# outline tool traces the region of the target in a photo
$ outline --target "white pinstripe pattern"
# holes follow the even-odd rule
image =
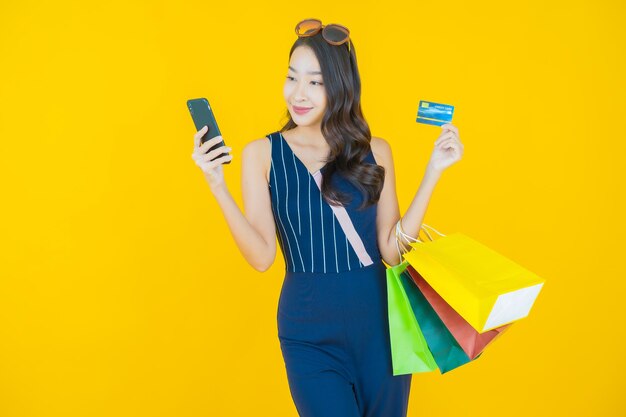
[[[311,182],[311,177],[312,176],[308,175],[308,190],[309,212],[310,229],[311,243],[311,272],[314,272],[314,264],[313,245],[313,236],[312,219],[311,198],[310,186]]]
[[[319,249],[314,248],[314,241],[318,243],[319,235],[314,240],[314,233],[321,229],[323,268],[318,263],[318,270],[323,269],[323,273],[329,272],[327,267],[325,247],[327,233],[324,226],[324,206],[327,205],[332,211],[331,216],[335,257],[336,272],[339,273],[339,257],[338,250],[342,250],[337,241],[337,222],[345,236],[347,270],[351,272],[353,260],[351,253],[355,253],[359,268],[369,264],[363,255],[369,257],[350,219],[345,212],[337,213],[334,207],[329,204],[325,204],[324,197],[321,191],[321,169],[311,174],[291,149],[289,145],[279,132],[280,138],[280,149],[274,150],[274,140],[279,140],[277,135],[269,134],[272,156],[270,167],[270,191],[274,199],[275,206],[273,212],[275,221],[277,225],[278,239],[283,249],[288,246],[283,252],[290,265],[289,271],[297,272],[295,255],[298,254],[301,262],[302,272],[306,271],[300,240],[305,238],[302,233],[302,223],[299,191],[300,173],[306,171],[307,175],[307,187],[302,189],[307,191],[309,216],[311,268],[309,272],[313,272],[319,256]],[[292,153],[292,160],[296,178],[296,206],[293,205],[293,196],[289,201],[289,175],[291,175],[293,188],[293,173],[287,170],[284,155],[284,146]],[[311,200],[315,200],[315,196],[311,196],[311,179],[316,181],[318,187],[320,202],[320,224],[313,225]],[[279,185],[276,165],[278,152],[280,152],[284,176],[285,195],[281,199],[278,189],[283,186],[282,179]],[[291,215],[298,215],[298,233],[295,232],[295,220],[291,221]],[[280,214],[280,201],[284,197],[284,213]],[[296,252],[292,247],[294,242],[295,238]],[[351,246],[354,251],[350,250]],[[302,165],[301,169],[298,165]]]
[[[326,268],[325,249],[324,228],[323,223],[323,214],[322,197],[322,193],[320,192],[320,203],[321,223],[322,236],[323,252],[324,271],[326,274]]]
[[[286,230],[280,216],[280,206],[279,202],[280,202],[278,191],[279,188],[276,177],[275,169],[272,169],[273,174],[274,178],[274,182],[276,185],[275,189],[276,191],[276,199],[277,205],[276,209],[279,222],[286,237]],[[287,247],[289,254],[289,262],[292,266],[295,273],[295,271],[293,259],[293,255],[291,250],[291,246],[287,241]],[[273,157],[271,163],[273,167]],[[283,241],[283,247],[285,246]]]
[[[284,158],[283,145],[283,140],[281,140],[281,157],[285,176],[286,186],[285,206],[286,206],[285,212],[287,216],[287,219],[294,236],[294,238],[302,266],[302,270],[305,271],[305,267],[299,245],[298,239],[290,219],[288,207],[288,192],[289,188],[288,184],[288,180]],[[294,272],[295,270],[295,264],[294,266]],[[299,212],[298,215],[299,217]]]
[[[338,267],[337,248],[336,242],[335,227],[335,223],[336,221],[333,215],[333,236],[335,252],[336,268],[336,272],[339,272]]]
[[[281,233],[277,233],[279,242],[281,246],[282,249],[283,247],[283,253],[284,251],[284,246],[285,248],[284,242],[282,238],[282,234]],[[278,220],[276,215],[274,212],[273,214],[275,221],[275,223],[278,224]]]
[[[273,158],[271,158],[270,165],[270,181],[268,185],[271,187],[272,173],[274,173],[273,166]],[[276,227],[278,228],[278,221],[277,216],[275,212],[274,207],[272,207],[272,212]],[[281,233],[277,233],[278,241],[280,242],[281,248],[284,248],[284,244],[282,239],[282,235]],[[271,139],[270,138],[270,147],[272,143]],[[275,174],[274,177],[275,179]]]
[[[346,244],[346,250],[348,266],[348,270],[351,270],[350,265],[350,260],[349,249],[347,237],[345,238]]]
[[[367,252],[367,251],[346,210],[343,206],[338,207],[328,204],[341,227],[352,246],[361,263],[365,265],[369,265],[373,263],[373,261]],[[323,180],[323,174],[316,172],[314,178],[318,187],[321,191]]]
[[[299,195],[299,176],[295,158],[295,154],[292,152],[293,161],[294,165],[294,168],[296,172],[297,182],[297,205],[298,219],[299,235],[301,235],[301,225],[300,216]]]

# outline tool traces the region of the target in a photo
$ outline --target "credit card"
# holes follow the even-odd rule
[[[421,100],[419,104],[416,122],[427,124],[440,126],[447,123],[451,123],[455,106]]]

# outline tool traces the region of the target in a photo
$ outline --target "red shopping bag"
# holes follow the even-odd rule
[[[468,355],[470,359],[474,359],[493,341],[514,323],[510,323],[479,334],[476,330],[459,314],[438,294],[434,290],[424,279],[413,266],[408,264],[407,271],[417,286],[463,350]]]

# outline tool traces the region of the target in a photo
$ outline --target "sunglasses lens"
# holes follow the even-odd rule
[[[297,33],[299,36],[311,34],[318,30],[321,25],[321,23],[317,20],[305,20],[300,23],[297,27]]]
[[[349,34],[346,30],[339,26],[336,26],[331,24],[331,25],[326,26],[324,30],[325,30],[324,34],[327,40],[334,42],[343,42],[348,38]]]

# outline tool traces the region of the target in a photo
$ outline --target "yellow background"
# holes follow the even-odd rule
[[[249,141],[279,129],[285,109],[282,89],[296,22],[309,16],[350,27],[363,82],[363,109],[373,134],[389,140],[394,152],[400,205],[403,213],[417,189],[440,128],[415,123],[419,99],[452,104],[465,151],[463,159],[444,173],[431,199],[425,222],[445,233],[462,231],[548,280],[528,317],[515,325],[478,360],[447,374],[413,374],[409,416],[624,416],[624,386],[624,182],[625,4],[617,1],[443,2],[320,1],[316,2],[42,2],[3,0],[0,4],[0,176],[2,197],[0,231],[0,416],[296,416],[277,339],[276,308],[284,270],[282,253],[267,273],[256,272],[239,253],[201,172],[191,159],[194,129],[185,100],[206,96],[213,106],[226,143],[233,147],[234,160],[226,169],[227,183],[240,205],[240,150]]]

